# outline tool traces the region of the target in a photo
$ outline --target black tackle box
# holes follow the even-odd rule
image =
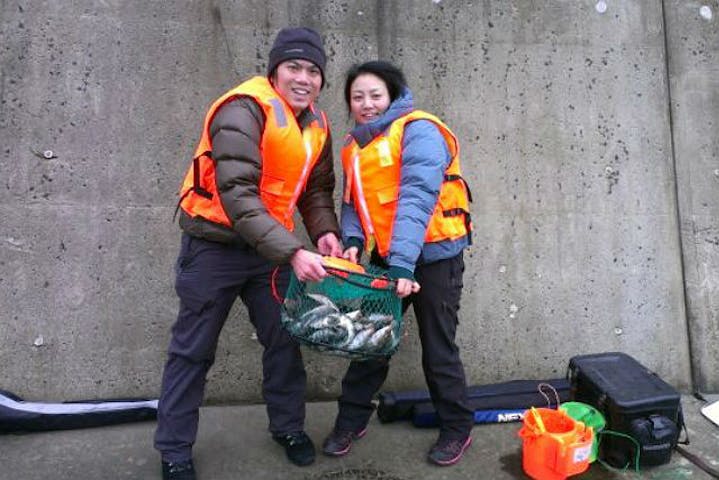
[[[605,416],[606,426],[601,435],[599,457],[611,465],[620,468],[635,466],[638,447],[639,449],[639,466],[659,465],[669,462],[672,451],[676,446],[683,423],[679,393],[672,387],[629,355],[618,352],[573,356],[569,363],[568,375],[573,400],[594,406]]]

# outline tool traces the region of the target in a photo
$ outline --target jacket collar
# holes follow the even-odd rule
[[[401,93],[390,105],[383,115],[369,123],[355,126],[350,133],[360,148],[364,148],[368,144],[376,137],[381,134],[397,119],[409,113],[414,110],[412,93],[406,86]]]

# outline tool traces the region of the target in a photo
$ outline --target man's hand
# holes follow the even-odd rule
[[[420,289],[420,284],[412,280],[404,278],[400,278],[396,280],[397,284],[396,292],[398,297],[403,298],[413,293],[417,293]]]
[[[323,235],[318,239],[317,244],[318,250],[320,254],[338,257],[342,256],[342,251],[339,239],[337,237],[334,233],[330,232]]]
[[[318,281],[327,276],[328,275],[323,266],[323,257],[320,255],[304,249],[300,249],[295,252],[290,261],[290,262],[295,274],[300,281]]]
[[[354,263],[358,263],[359,255],[359,249],[356,247],[350,247],[346,249],[342,255],[342,259],[343,258],[350,261]]]

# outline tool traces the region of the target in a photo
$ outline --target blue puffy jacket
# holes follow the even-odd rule
[[[403,140],[399,197],[389,254],[385,260],[390,267],[390,275],[395,278],[413,278],[414,266],[457,256],[469,243],[468,235],[459,239],[428,243],[424,242],[427,226],[437,201],[440,187],[451,158],[444,138],[435,124],[427,120],[417,120],[406,125]],[[350,134],[361,148],[386,131],[394,120],[414,110],[412,92],[406,87],[399,97],[393,101],[383,115],[370,123],[355,126]],[[346,247],[353,246],[364,248],[364,235],[358,215],[353,204],[343,202],[341,208],[341,225],[343,241]]]

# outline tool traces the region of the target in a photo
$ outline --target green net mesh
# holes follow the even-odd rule
[[[401,301],[396,295],[394,282],[389,281],[384,275],[386,271],[370,265],[363,274],[327,269],[332,274],[319,282],[301,282],[292,274],[288,290],[282,308],[282,324],[292,337],[312,349],[357,360],[389,356],[395,353],[399,344],[402,328]]]

